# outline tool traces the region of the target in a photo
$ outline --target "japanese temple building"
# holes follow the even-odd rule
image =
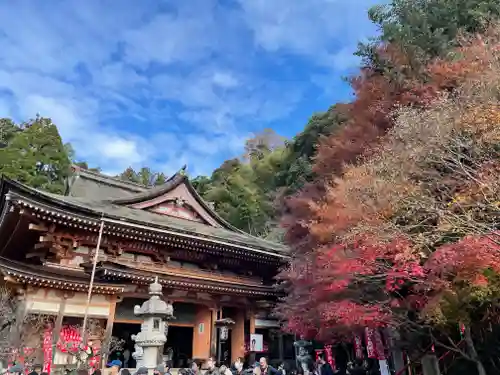
[[[293,339],[282,334],[278,323],[269,316],[270,308],[278,297],[273,278],[288,258],[285,246],[254,237],[235,228],[224,220],[197,193],[182,169],[161,186],[150,188],[74,167],[74,172],[68,183],[66,195],[57,195],[37,190],[5,178],[1,180],[0,227],[0,271],[6,283],[14,287],[25,302],[27,311],[55,316],[55,326],[52,333],[57,339],[65,325],[80,321],[85,313],[94,256],[102,226],[102,232],[88,317],[100,320],[105,328],[105,337],[117,336],[129,341],[129,336],[138,332],[140,323],[133,313],[133,306],[141,303],[148,298],[148,286],[157,277],[163,288],[165,300],[173,303],[175,319],[170,324],[166,348],[173,352],[174,367],[181,367],[187,358],[205,359],[212,354],[232,360],[247,353],[250,333],[261,333],[264,338],[264,352],[272,358],[281,360],[293,355]],[[228,317],[234,321],[227,342],[220,346],[215,321]]]

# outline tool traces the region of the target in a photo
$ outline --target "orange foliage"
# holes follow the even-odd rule
[[[317,209],[323,210],[323,204],[315,203],[324,200],[326,191],[324,185],[331,185],[335,178],[342,175],[345,165],[355,163],[362,156],[368,155],[379,143],[380,138],[394,125],[393,111],[400,106],[410,106],[425,107],[432,103],[442,92],[450,92],[467,81],[491,71],[491,64],[500,48],[500,37],[493,33],[487,37],[477,37],[465,42],[462,47],[458,48],[453,58],[447,59],[437,59],[423,69],[413,69],[405,56],[396,47],[389,45],[381,47],[380,53],[393,67],[392,75],[386,75],[366,69],[362,70],[359,75],[350,81],[356,95],[354,102],[341,106],[350,119],[343,128],[320,141],[313,169],[317,176],[316,182],[305,187],[299,194],[286,201],[287,208],[282,220],[283,225],[287,230],[285,240],[297,250],[306,250],[319,244],[325,244],[324,238],[314,238],[314,226],[322,215],[318,215]],[[336,207],[330,206],[331,211],[336,211]],[[336,234],[332,232],[331,237]]]
[[[383,75],[365,69],[356,77],[351,80],[351,84],[355,92],[356,99],[346,107],[350,121],[336,133],[324,139],[319,145],[314,170],[321,178],[341,174],[344,165],[355,162],[359,156],[372,148],[377,142],[378,138],[394,125],[391,114],[397,106],[427,106],[438,96],[439,92],[453,90],[469,79],[483,74],[491,68],[492,53],[497,50],[484,47],[484,40],[478,37],[455,51],[455,55],[460,57],[455,60],[436,59],[422,72],[412,72],[408,67],[408,61],[396,50],[392,50],[389,54],[387,47],[384,51],[385,58],[390,60],[397,70],[396,77]]]
[[[500,137],[500,110],[497,96],[494,104],[481,94],[465,103],[441,98],[442,93],[462,95],[466,88],[474,97],[474,85],[498,86],[486,77],[499,65],[500,38],[495,36],[485,41],[478,37],[454,51],[460,58],[435,60],[422,71],[413,72],[405,59],[386,46],[383,52],[395,65],[392,76],[365,70],[351,82],[357,98],[344,108],[350,119],[343,128],[320,142],[314,169],[319,179],[288,202],[289,214],[283,219],[288,228],[286,239],[296,251],[292,269],[284,271],[280,277],[287,282],[288,296],[279,308],[294,332],[314,332],[315,328],[336,330],[336,326],[353,327],[386,324],[392,319],[395,306],[403,305],[421,308],[433,292],[452,288],[450,280],[466,281],[475,286],[483,286],[489,281],[480,273],[487,268],[500,273],[498,232],[493,231],[483,236],[469,236],[471,228],[458,228],[469,231],[464,238],[452,244],[432,243],[435,253],[425,262],[410,230],[387,219],[400,207],[393,203],[413,199],[422,204],[413,211],[419,222],[419,208],[425,219],[434,219],[422,225],[440,237],[439,220],[424,211],[439,205],[441,219],[445,217],[447,225],[453,225],[456,216],[454,205],[460,204],[459,199],[448,203],[448,209],[432,190],[434,182],[447,190],[444,195],[466,195],[467,203],[481,201],[494,207],[496,197],[500,196],[499,165],[485,162],[483,151],[489,147],[472,145],[480,156],[473,160],[467,168],[475,170],[469,181],[453,169],[454,165],[430,165],[429,151],[444,150],[436,157],[445,160],[454,152],[447,143],[447,135],[469,133],[472,143],[497,144]],[[400,148],[387,146],[389,137],[382,138],[395,124],[394,112],[400,106],[425,107],[426,127],[413,126],[412,130],[396,128],[408,137],[397,141]],[[405,154],[405,150],[421,129],[428,131],[430,135],[419,138],[423,146]],[[420,124],[417,117],[408,116],[406,124]],[[481,209],[479,220],[486,224],[487,210]],[[423,160],[422,171],[409,166]],[[360,222],[366,236],[353,230]],[[397,168],[412,169],[405,173],[390,173]],[[380,236],[385,230],[392,231],[389,240]],[[451,231],[461,238],[465,235],[454,227]],[[381,230],[376,233],[368,233],[370,226]],[[468,225],[476,218],[467,213]],[[461,200],[460,215],[467,211]],[[377,155],[385,152],[388,156],[377,159]],[[425,142],[444,138],[442,142]],[[421,181],[425,188],[416,187]],[[444,124],[436,124],[440,118]]]

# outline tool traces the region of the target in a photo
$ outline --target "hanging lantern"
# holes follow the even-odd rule
[[[220,329],[219,333],[219,337],[221,341],[225,341],[228,339],[229,335],[229,327],[234,325],[235,324],[234,320],[228,318],[224,318],[215,321],[215,326]]]
[[[229,333],[229,328],[226,326],[222,326],[220,329],[220,340],[222,341],[226,341],[228,339]]]

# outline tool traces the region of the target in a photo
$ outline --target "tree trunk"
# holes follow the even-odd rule
[[[476,367],[477,369],[478,375],[487,375],[487,374],[483,365],[481,361],[477,361],[476,363]]]
[[[486,375],[486,372],[484,366],[481,361],[475,348],[475,346],[472,337],[471,331],[469,326],[465,326],[465,330],[464,334],[467,347],[467,349],[472,360],[475,362],[478,374],[479,375]]]

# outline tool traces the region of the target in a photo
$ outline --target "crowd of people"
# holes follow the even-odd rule
[[[325,359],[323,355],[320,355],[316,362],[306,367],[300,366],[296,369],[287,369],[286,365],[282,364],[276,368],[269,365],[266,357],[261,357],[259,361],[246,366],[243,358],[237,358],[231,366],[227,366],[223,364],[218,367],[215,358],[211,357],[207,359],[203,366],[199,361],[191,360],[187,368],[183,368],[178,371],[178,375],[279,375],[372,375],[372,373],[363,362],[357,361],[354,363],[349,363],[347,369],[342,370],[334,369]],[[127,369],[121,369],[121,363],[118,359],[107,365],[112,368],[110,375],[131,375]],[[154,371],[154,375],[171,375],[170,368],[160,363]],[[147,375],[149,370],[145,367],[140,367],[133,375]],[[202,373],[202,366],[204,371]]]
[[[217,367],[215,358],[209,357],[203,366],[199,361],[193,360],[189,362],[189,366],[178,371],[179,375],[202,375],[203,373],[206,375],[285,375],[284,370],[282,369],[276,369],[268,365],[267,359],[263,357],[257,362],[249,367],[245,368],[243,358],[237,358],[231,367],[224,365]],[[114,360],[107,365],[110,367],[110,375],[131,375],[128,369],[121,368],[122,362],[118,360]],[[154,369],[154,375],[171,375],[170,368],[161,363]],[[139,367],[133,375],[147,375],[149,370],[145,367]],[[205,371],[202,372],[202,366]],[[101,375],[95,373],[92,375]]]
[[[286,365],[282,364],[276,368],[269,365],[266,357],[261,357],[259,361],[247,366],[243,358],[237,358],[230,368],[224,364],[217,367],[215,358],[211,357],[207,359],[203,366],[199,361],[193,360],[189,362],[189,367],[178,370],[178,375],[287,375],[370,375],[375,374],[362,362],[349,363],[347,369],[341,370],[332,368],[330,364],[325,360],[324,356],[320,355],[315,363],[305,366],[300,366],[296,369],[288,369]],[[132,375],[128,369],[123,367],[122,361],[115,359],[106,365],[110,370],[109,375]],[[153,371],[154,375],[172,375],[169,367],[163,364],[159,364]],[[23,375],[27,372],[22,365],[17,364],[11,367],[8,371],[10,375]],[[36,364],[27,375],[50,375],[42,370],[42,366]],[[139,367],[133,375],[148,375],[148,368],[144,367]],[[77,371],[77,375],[88,375],[90,371],[83,369]],[[101,370],[92,371],[92,375],[101,375]]]

